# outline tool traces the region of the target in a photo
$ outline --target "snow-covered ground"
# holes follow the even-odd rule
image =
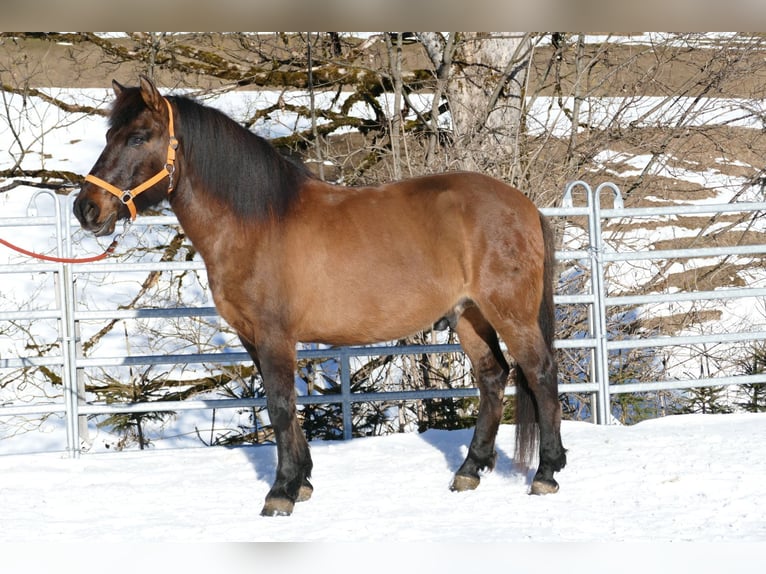
[[[0,456],[0,531],[4,542],[22,541],[155,542],[265,541],[388,542],[520,543],[525,542],[766,542],[766,414],[684,415],[643,422],[630,427],[563,422],[562,433],[569,465],[557,475],[562,490],[554,495],[539,497],[527,495],[530,475],[513,466],[513,425],[501,426],[498,438],[498,464],[474,492],[452,493],[447,485],[464,457],[472,431],[430,431],[335,442],[312,442],[314,497],[298,505],[290,518],[263,518],[258,515],[275,472],[276,448],[269,445],[229,449],[221,447],[94,454],[71,460],[54,454]],[[652,572],[650,555],[645,572]]]

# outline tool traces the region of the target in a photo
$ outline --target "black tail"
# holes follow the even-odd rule
[[[517,365],[516,372],[516,407],[515,412],[516,434],[516,448],[515,459],[517,464],[529,467],[539,446],[539,433],[537,407],[535,400],[523,371]],[[540,214],[540,221],[543,235],[544,251],[543,295],[538,314],[538,323],[548,350],[551,354],[553,364],[551,379],[557,385],[557,369],[555,359],[553,359],[553,344],[555,336],[555,310],[553,301],[555,258],[555,244],[553,231],[544,215]]]

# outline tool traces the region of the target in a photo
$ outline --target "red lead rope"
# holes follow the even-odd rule
[[[69,258],[53,256],[30,251],[20,247],[0,238],[0,244],[4,245],[18,252],[27,256],[46,261],[61,263],[86,263],[95,262],[104,259],[114,252],[119,242],[126,234],[130,227],[130,222],[126,221],[122,231],[101,254],[89,257],[75,258]]]
[[[29,251],[0,238],[0,244],[4,245],[22,254],[41,260],[62,263],[87,263],[101,260],[112,254],[117,246],[119,237],[114,239],[104,252],[95,256],[80,258],[66,258],[47,255]]]

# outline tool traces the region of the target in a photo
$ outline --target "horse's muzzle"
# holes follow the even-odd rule
[[[92,233],[96,236],[102,236],[112,234],[114,231],[117,218],[117,212],[113,212],[102,221],[99,221],[101,210],[98,204],[92,200],[87,198],[79,198],[74,201],[73,211],[75,216],[83,229]]]

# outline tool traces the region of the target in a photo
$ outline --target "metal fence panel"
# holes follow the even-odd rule
[[[590,393],[594,400],[595,423],[610,423],[611,395],[618,394],[698,387],[765,383],[766,375],[702,377],[679,380],[647,381],[616,385],[610,383],[609,352],[642,348],[729,342],[763,341],[766,331],[743,331],[679,337],[650,337],[610,340],[607,322],[609,308],[659,303],[718,300],[765,296],[766,289],[743,287],[706,291],[608,296],[605,264],[610,262],[740,255],[765,255],[766,245],[715,247],[627,252],[608,251],[603,238],[602,222],[613,218],[630,219],[694,213],[753,213],[766,211],[766,203],[752,203],[630,209],[624,208],[620,189],[613,183],[603,183],[593,190],[584,180],[567,184],[561,207],[541,210],[551,218],[587,217],[587,245],[584,249],[558,250],[555,256],[559,262],[579,261],[591,277],[581,293],[556,294],[556,307],[585,305],[588,312],[588,332],[577,337],[556,340],[556,349],[587,350],[590,355],[588,380],[576,383],[560,382],[560,393]],[[250,363],[245,352],[132,355],[108,357],[86,357],[80,348],[79,331],[82,322],[116,319],[165,319],[218,316],[212,306],[126,309],[110,308],[100,310],[80,309],[76,303],[75,284],[78,278],[96,274],[165,271],[203,271],[202,261],[132,262],[106,261],[78,265],[30,262],[0,266],[0,276],[23,273],[50,274],[56,286],[55,306],[46,310],[32,309],[0,310],[0,322],[49,319],[55,321],[61,353],[48,356],[0,357],[0,370],[38,366],[60,370],[64,401],[0,405],[0,416],[65,413],[68,454],[79,457],[81,425],[87,415],[175,410],[251,407],[265,407],[265,398],[193,400],[156,403],[95,404],[87,400],[81,375],[85,368],[150,365]],[[341,394],[298,397],[298,404],[341,404],[344,438],[352,437],[352,405],[357,402],[418,400],[478,396],[477,388],[351,393],[351,359],[379,355],[413,355],[460,352],[459,344],[351,347],[298,350],[299,359],[335,358],[339,365]],[[36,194],[29,205],[32,213],[40,200],[53,201],[56,207],[54,217],[0,218],[0,233],[13,228],[49,226],[55,230],[57,256],[72,257],[74,249],[70,234],[77,224],[71,217],[72,196],[62,198],[48,191]],[[138,217],[135,227],[176,224],[173,216]],[[612,208],[601,209],[602,195],[608,195]],[[578,193],[584,196],[585,206],[576,206]],[[512,395],[515,389],[508,387],[505,394]]]

